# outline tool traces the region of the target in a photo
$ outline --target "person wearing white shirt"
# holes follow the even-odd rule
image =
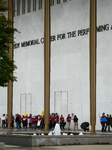
[[[2,118],[1,116],[2,123],[2,127],[5,128],[5,114],[3,114]]]

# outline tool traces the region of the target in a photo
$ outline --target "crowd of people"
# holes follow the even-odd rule
[[[33,115],[31,113],[29,116],[26,114],[22,116],[19,114],[14,115],[16,116],[12,116],[12,122],[11,127],[14,128],[14,122],[16,123],[16,127],[17,129],[26,128],[28,127],[34,129],[43,129],[45,128],[44,119],[44,115],[31,116]],[[65,120],[62,114],[60,117],[57,113],[51,113],[53,114],[49,114],[49,128],[52,129],[55,127],[56,123],[60,123],[60,127],[62,131],[63,130],[65,129],[65,125],[67,124],[67,129],[70,130],[71,121],[72,119],[74,123],[73,130],[74,131],[78,131],[78,119],[76,115],[75,115],[71,117],[69,113],[67,117],[66,118]],[[104,112],[102,115],[103,116],[99,116],[100,118],[100,122],[102,127],[101,130],[102,132],[106,132],[107,128],[109,133],[110,131],[110,127],[112,127],[112,119],[111,115],[107,114],[106,117]],[[1,118],[2,122],[2,126],[3,128],[7,128],[8,126],[8,121],[7,123],[8,117],[8,115],[3,114],[3,116]],[[89,122],[84,122],[79,126],[85,131],[89,131]]]
[[[29,116],[26,114],[22,116],[19,114],[14,115],[16,116],[12,116],[12,122],[11,127],[14,128],[14,122],[16,123],[16,127],[17,129],[26,128],[28,127],[34,129],[43,129],[45,128],[44,119],[44,115],[31,116],[33,115],[31,113]],[[65,120],[62,114],[59,118],[59,115],[56,113],[51,113],[53,114],[49,114],[49,127],[50,129],[54,128],[56,123],[60,123],[60,127],[63,131],[65,128],[66,123],[69,131],[70,130],[71,120],[75,121],[74,122],[74,126],[73,131],[76,131],[74,130],[78,131],[78,119],[76,115],[73,116],[75,117],[71,117],[69,113],[68,115]],[[8,115],[3,114],[2,118],[1,116],[2,122],[2,126],[3,128],[7,128],[8,127],[7,118],[8,120]]]

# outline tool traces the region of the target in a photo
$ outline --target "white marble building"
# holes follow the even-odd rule
[[[57,4],[57,0],[55,0],[51,7],[51,33],[52,37],[51,48],[51,80],[50,103],[50,112],[58,112],[60,116],[62,114],[66,117],[68,113],[72,114],[73,113],[77,115],[79,119],[79,125],[84,121],[90,121],[90,111],[89,78],[89,10],[89,0],[69,0],[65,1],[61,0],[59,4]],[[29,114],[30,112],[34,115],[39,114],[44,110],[44,46],[43,42],[44,32],[44,0],[39,0],[31,0],[31,1],[31,5],[28,6],[28,1],[30,4],[30,1],[27,0],[24,8],[24,1],[20,0],[15,0],[15,8],[16,10],[14,19],[15,23],[14,26],[22,33],[15,33],[15,39],[14,60],[18,68],[15,72],[15,76],[17,76],[18,81],[14,82],[13,101],[13,114],[19,113],[22,114],[25,112]],[[111,28],[112,24],[112,0],[97,0],[97,25],[98,29],[97,36],[97,85],[96,108],[96,129],[100,129],[99,113],[102,114],[102,112],[112,114],[112,46],[112,32]],[[7,88],[0,88],[0,115],[7,112]],[[19,4],[20,6],[20,12],[19,9]],[[73,127],[73,120],[72,125]]]

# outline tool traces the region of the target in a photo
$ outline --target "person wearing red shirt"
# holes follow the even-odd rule
[[[12,116],[12,122],[11,126],[13,129],[14,125],[14,116]]]
[[[53,125],[54,121],[53,123],[54,117],[54,115],[50,116],[52,117],[52,127]]]
[[[31,119],[32,128],[34,129],[34,126],[35,120],[33,116]]]
[[[57,119],[57,123],[59,123],[59,117],[58,113],[56,113]]]
[[[49,113],[49,128],[52,129],[52,117]]]
[[[54,128],[57,122],[57,115],[56,113],[54,117],[52,117],[53,122],[53,126]]]
[[[18,125],[20,129],[21,127],[21,116],[19,114],[19,124]]]
[[[64,129],[64,119],[63,115],[61,115],[60,120],[60,128],[63,129]]]
[[[66,120],[67,120],[68,126],[68,130],[70,130],[71,117],[69,113],[68,116]]]
[[[24,116],[23,119],[23,126],[27,128],[27,116]]]

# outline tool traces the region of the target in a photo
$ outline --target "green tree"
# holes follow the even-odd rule
[[[13,35],[16,30],[17,32],[17,29],[13,28],[12,25],[13,22],[10,20],[6,18],[5,13],[6,12],[8,11],[8,7],[6,2],[3,1],[5,0],[0,0],[0,86],[3,86],[1,87],[7,86],[9,81],[11,80],[12,82],[16,81],[16,77],[12,75],[13,71],[17,68],[15,64],[14,65],[14,61],[9,58],[13,57],[9,55],[9,44],[14,43],[13,39]]]

